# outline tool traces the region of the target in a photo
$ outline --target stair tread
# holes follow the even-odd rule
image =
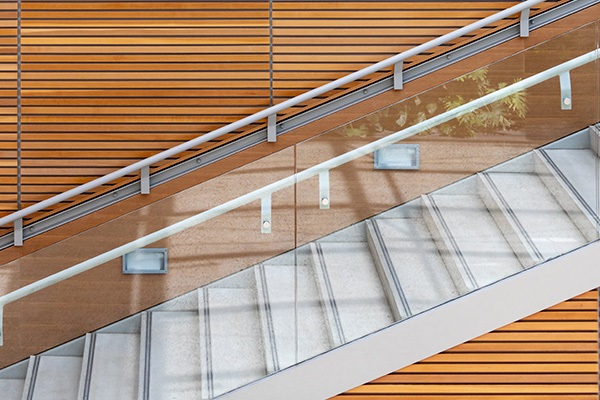
[[[212,378],[212,395],[216,396],[255,380],[266,375],[266,367],[264,357],[264,351],[256,298],[255,289],[233,288],[207,288],[199,292],[205,294],[200,296],[201,312],[206,312],[200,323],[204,322],[203,330],[206,336],[202,338],[202,356],[210,360],[205,360],[207,366],[209,374]],[[208,321],[205,317],[208,312]]]
[[[2,393],[2,399],[7,400],[21,400],[23,392],[25,380],[23,379],[0,379],[0,393]]]
[[[33,386],[33,393],[32,400],[53,400],[74,399],[78,396],[78,392],[82,363],[82,357],[62,356],[47,356],[41,355],[39,358],[39,363]]]
[[[408,303],[412,314],[418,313],[433,307],[458,296],[458,292],[448,272],[436,246],[423,220],[415,218],[397,218],[393,219],[377,219],[373,220],[380,232],[385,249],[389,256],[398,278],[401,289]]]
[[[367,242],[334,243],[319,243],[334,299],[324,299],[335,303],[341,326],[346,341],[358,338],[393,323],[394,319],[368,246]]]
[[[542,255],[546,259],[561,255],[583,245],[587,242],[582,234],[557,202],[538,176],[532,173],[495,173],[488,173],[491,178],[517,219]],[[552,220],[552,224],[547,223]]]
[[[139,360],[139,334],[96,333],[95,338],[95,345],[89,380],[89,400],[137,399]],[[112,383],[107,386],[107,382]]]
[[[597,193],[597,185],[600,185],[598,181],[598,169],[600,168],[596,154],[590,149],[545,149],[546,153],[591,209],[598,214],[599,201]],[[593,182],[597,182],[596,186]]]
[[[521,264],[481,199],[476,195],[434,195],[430,196],[434,201],[454,241],[479,287],[493,283],[504,277],[514,274],[522,270]]]
[[[266,265],[264,267],[267,294],[272,321],[273,334],[275,341],[276,353],[279,363],[279,368],[287,367],[326,351],[331,348],[322,308],[318,300],[319,296],[312,272],[309,266],[304,265],[292,266],[288,265],[284,266]]]
[[[177,398],[178,400],[197,399],[200,393],[200,358],[198,320],[198,312],[188,311],[182,311],[162,312],[151,312],[151,336],[150,345],[149,398],[164,399]]]

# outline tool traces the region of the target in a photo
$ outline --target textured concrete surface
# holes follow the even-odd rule
[[[587,242],[572,221],[556,201],[537,175],[529,173],[490,173],[489,176],[496,186],[521,225],[545,259],[557,256],[581,246]]]
[[[591,149],[547,149],[546,152],[551,159],[591,209],[598,215],[600,215],[600,203],[599,199],[600,193],[600,160]]]
[[[31,400],[58,400],[75,399],[77,396],[80,378],[82,363],[82,357],[43,356],[40,356],[39,366],[37,371],[33,393]]]
[[[89,400],[137,400],[138,394],[139,354],[139,334],[97,333],[96,337],[91,374],[89,381]]]
[[[0,392],[2,395],[2,399],[7,400],[21,400],[24,386],[24,379],[0,379]]]
[[[522,267],[518,259],[506,241],[503,235],[485,206],[478,196],[470,195],[434,195],[429,196],[437,207],[461,255],[479,287],[487,285],[507,276],[521,271]]]
[[[288,265],[284,266],[269,265],[264,267],[264,280],[266,292],[272,324],[272,340],[274,340],[275,356],[278,360],[279,368],[284,368],[326,351],[331,348],[330,340],[325,320],[311,266],[300,265],[296,267]]]
[[[266,365],[257,305],[257,301],[254,289],[234,288],[207,288],[200,291],[199,303],[201,307],[200,330],[202,366],[202,398],[211,398],[229,391],[266,375]],[[208,316],[204,309],[208,308]]]
[[[321,280],[325,278],[326,282],[319,282],[321,287],[320,291],[324,301],[332,304],[332,311],[337,314],[335,318],[339,323],[345,341],[349,341],[365,335],[394,322],[393,316],[383,290],[382,285],[366,242],[353,242],[351,243],[322,243],[318,245],[322,253],[322,261],[325,265],[315,265],[316,269],[323,267],[323,274],[317,274]]]
[[[200,360],[198,318],[197,312],[182,311],[174,312],[151,312],[151,340],[149,345],[150,355],[149,385],[148,390],[151,399],[159,399],[196,400],[200,395]]]
[[[459,295],[435,244],[423,220],[414,218],[399,219],[374,219],[383,240],[384,250],[387,252],[393,268],[398,278],[401,289],[410,307],[410,311],[414,314],[419,313]]]

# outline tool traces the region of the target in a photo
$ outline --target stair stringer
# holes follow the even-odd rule
[[[600,267],[596,264],[600,256],[600,241],[596,241],[579,249],[470,293],[369,335],[231,392],[219,398],[225,400],[251,399],[272,400],[284,398],[291,400],[319,400],[331,397],[451,348],[455,346],[596,288],[600,286]]]

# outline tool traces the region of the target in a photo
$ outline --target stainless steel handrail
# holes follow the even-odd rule
[[[347,163],[396,142],[424,131],[523,90],[555,77],[563,75],[575,68],[600,59],[600,49],[596,49],[583,55],[546,70],[458,107],[399,131],[317,165],[212,208],[97,256],[0,297],[0,345],[2,345],[2,313],[5,305],[103,264],[114,259],[168,237],[257,200],[271,199],[272,193],[291,186],[303,181],[321,174],[328,174],[331,169]]]
[[[260,120],[275,116],[279,112],[287,109],[383,69],[397,64],[409,58],[470,33],[478,29],[516,14],[521,13],[520,24],[527,24],[529,13],[529,9],[546,0],[527,0],[476,22],[391,57],[300,95],[215,130],[123,168],[30,206],[0,218],[0,226],[13,222],[15,227],[15,245],[22,245],[22,218],[62,202],[80,194],[90,191],[124,176],[140,171],[141,175],[147,179],[150,166],[192,148]],[[147,182],[145,182],[146,191],[150,190]],[[524,35],[523,28],[520,33]]]

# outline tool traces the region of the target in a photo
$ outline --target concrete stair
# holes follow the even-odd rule
[[[412,201],[194,291],[0,371],[0,398],[10,400],[178,399],[212,399],[275,372],[289,367],[391,325],[440,307],[456,298],[576,249],[598,238],[598,192],[600,163],[597,151],[599,137],[596,129],[589,129]]]
[[[78,389],[82,366],[82,357],[68,356],[39,355],[33,356],[29,359],[29,366],[23,389],[22,400],[51,400],[74,399],[77,397]]]
[[[139,368],[140,335],[132,333],[99,333],[95,332],[86,335],[83,363],[78,398],[90,400],[109,400],[113,399],[134,400],[138,397],[138,390],[137,379]],[[107,386],[107,382],[112,383]]]

